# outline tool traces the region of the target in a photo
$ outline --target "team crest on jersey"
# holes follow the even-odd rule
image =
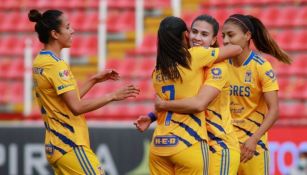
[[[252,77],[252,73],[249,69],[247,72],[246,70],[244,81],[246,83],[251,83]]]
[[[69,70],[61,70],[59,73],[60,78],[64,80],[67,80],[69,77]]]
[[[46,144],[45,146],[45,150],[47,155],[52,155],[54,152],[54,148],[52,144]]]
[[[213,68],[212,70],[211,68],[211,73],[213,77],[213,79],[220,79],[221,77],[222,70],[219,68]]]
[[[98,166],[98,169],[99,175],[105,175],[105,172],[103,168],[101,167],[103,166]]]
[[[270,70],[265,73],[270,79],[274,81],[275,79],[276,81],[276,76],[273,70],[272,69]]]

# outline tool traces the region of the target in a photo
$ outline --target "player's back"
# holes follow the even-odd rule
[[[158,112],[157,127],[154,134],[151,151],[156,154],[161,155],[172,155],[192,145],[197,142],[204,140],[207,140],[207,133],[205,127],[205,120],[203,112],[196,114],[180,114],[169,112]],[[153,76],[153,82],[155,90],[159,97],[165,100],[170,100],[181,99],[197,95],[198,92],[204,81],[204,72],[203,68],[206,66],[211,66],[217,57],[219,49],[207,49],[200,47],[194,47],[189,50],[192,56],[191,60],[190,69],[185,68],[178,66],[182,80],[178,79],[174,81],[170,80],[163,80],[159,70],[154,71]]]

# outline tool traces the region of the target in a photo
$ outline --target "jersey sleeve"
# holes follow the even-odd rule
[[[272,68],[271,64],[267,61],[262,65],[260,66],[258,72],[259,70],[259,77],[262,89],[262,92],[267,92],[277,90],[279,89],[276,75]]]
[[[219,48],[210,48],[198,47],[194,47],[190,49],[190,51],[192,58],[192,62],[198,66],[201,67],[211,67],[214,63],[218,57],[219,52]]]
[[[227,72],[227,66],[225,66],[225,63],[217,63],[219,64],[214,64],[213,66],[206,70],[206,77],[204,85],[212,86],[213,87],[221,91],[222,91],[223,88],[229,80],[229,78]]]
[[[64,93],[75,89],[74,80],[74,79],[69,68],[65,63],[64,61],[59,61],[54,64],[45,72],[46,76],[55,89],[57,94],[59,95]]]

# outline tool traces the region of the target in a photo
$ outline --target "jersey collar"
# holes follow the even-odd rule
[[[52,51],[46,50],[47,51],[43,50],[45,51],[40,51],[40,53],[38,54],[45,55],[49,55],[57,61],[60,61],[61,59],[62,58],[58,58]]]
[[[245,61],[243,64],[243,66],[245,66],[249,64],[249,63],[253,58],[255,54],[252,50],[249,56]]]

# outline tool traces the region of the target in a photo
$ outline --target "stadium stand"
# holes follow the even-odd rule
[[[53,0],[51,4],[48,0],[17,0],[0,3],[0,18],[3,19],[0,25],[0,119],[23,119],[21,114],[23,101],[23,51],[25,39],[30,38],[33,42],[34,54],[42,48],[33,33],[34,25],[27,20],[27,11],[32,8],[46,9],[51,8],[59,8],[67,12],[75,32],[73,40],[73,45],[70,51],[72,58],[71,62],[73,72],[82,80],[96,71],[97,61],[97,38],[98,12],[99,1],[85,0],[71,0],[64,3],[60,0]],[[216,17],[221,25],[231,13],[243,13],[257,16],[266,24],[278,43],[293,57],[294,63],[290,66],[281,64],[271,58],[272,63],[278,75],[280,87],[280,99],[281,119],[298,119],[307,117],[307,49],[306,45],[307,39],[307,0],[301,0],[207,0],[203,1],[199,0],[188,1],[182,0],[182,16],[189,26],[194,18],[201,13],[207,13]],[[145,0],[145,37],[140,47],[135,47],[134,41],[135,19],[135,4],[127,0],[119,0],[115,1],[109,0],[108,7],[107,29],[108,33],[108,55],[107,68],[115,69],[120,73],[122,80],[118,82],[110,82],[96,86],[84,98],[91,98],[111,91],[128,82],[135,84],[141,89],[141,95],[134,100],[129,100],[125,102],[115,103],[86,115],[91,119],[112,120],[132,120],[138,116],[152,110],[152,101],[154,93],[150,78],[155,63],[156,41],[156,29],[163,16],[170,15],[170,0],[159,0],[153,1]],[[29,119],[39,119],[39,111],[35,105],[33,114]]]

